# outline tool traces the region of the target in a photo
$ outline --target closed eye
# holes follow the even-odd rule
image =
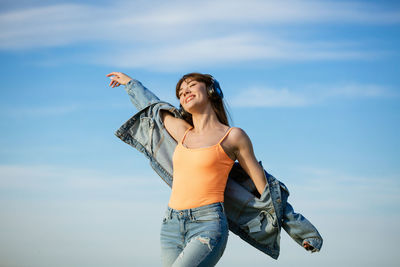
[[[194,80],[192,83],[191,81],[188,85],[188,87],[191,87],[197,84]],[[179,99],[181,97],[183,88],[182,87],[179,91],[178,95]]]

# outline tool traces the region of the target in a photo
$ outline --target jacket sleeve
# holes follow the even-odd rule
[[[315,248],[311,252],[316,252],[320,250],[322,246],[323,240],[321,236],[317,230],[304,216],[300,214],[295,212],[292,206],[286,201],[286,205],[284,209],[282,226],[292,239],[293,238],[299,245],[303,246],[304,242],[308,242],[308,243]]]
[[[133,79],[131,79],[125,86],[125,90],[128,94],[130,98],[131,101],[134,105],[139,111],[149,106],[158,102],[160,102],[160,99],[152,92],[142,85],[142,83],[137,80]]]

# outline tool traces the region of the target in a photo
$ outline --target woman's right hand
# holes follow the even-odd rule
[[[120,72],[112,72],[106,75],[106,76],[110,78],[112,80],[109,85],[109,86],[113,87],[117,87],[121,85],[126,85],[132,78],[125,74]]]

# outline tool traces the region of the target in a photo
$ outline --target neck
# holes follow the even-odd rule
[[[193,131],[196,133],[200,134],[206,132],[216,128],[221,127],[222,123],[218,120],[216,113],[215,113],[212,108],[210,104],[205,109],[200,112],[193,112],[192,114],[192,118],[194,127]]]

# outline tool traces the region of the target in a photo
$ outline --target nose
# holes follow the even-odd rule
[[[189,92],[190,94],[190,89],[188,86],[184,88],[183,91],[183,95],[186,96]]]

